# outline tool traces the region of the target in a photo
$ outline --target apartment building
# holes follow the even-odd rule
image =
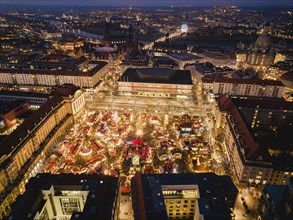
[[[250,184],[254,185],[259,184],[284,184],[287,177],[293,175],[293,158],[290,153],[290,137],[285,133],[292,131],[292,123],[293,103],[289,103],[281,99],[232,99],[223,94],[219,98],[214,108],[215,128],[215,134],[223,136],[223,143],[235,174],[234,179],[236,183]]]
[[[107,62],[100,61],[95,67],[88,71],[82,72],[84,71],[77,71],[55,70],[31,69],[17,69],[9,68],[11,69],[4,68],[0,68],[0,82],[3,84],[26,85],[35,86],[33,85],[50,86],[56,86],[68,83],[84,88],[93,88],[97,85],[101,78],[105,76],[109,71]]]
[[[20,124],[18,128],[9,135],[3,138],[0,143],[1,148],[0,157],[0,218],[7,214],[12,203],[19,194],[22,194],[25,190],[25,185],[30,178],[36,175],[41,166],[42,163],[47,157],[51,147],[58,142],[59,138],[63,135],[65,131],[71,127],[74,121],[74,114],[81,111],[84,106],[84,98],[83,93],[79,89],[72,85],[65,85],[58,90],[37,110],[28,118]],[[64,98],[61,97],[62,94]]]

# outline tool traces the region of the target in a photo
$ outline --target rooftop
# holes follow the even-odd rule
[[[181,52],[182,53],[169,54],[170,56],[175,58],[179,60],[185,61],[192,60],[198,60],[203,59],[202,57],[194,55],[189,53]]]
[[[274,109],[289,110],[293,110],[293,102],[289,102],[284,99],[280,98],[281,99],[271,98],[251,98],[249,99],[233,99],[233,103],[234,102],[236,106],[241,107],[255,108],[266,109]]]
[[[265,192],[269,194],[270,198],[277,204],[283,204],[286,199],[287,199],[288,195],[288,186],[284,185],[265,185],[264,190]]]
[[[143,83],[151,83],[172,84],[192,85],[192,81],[190,71],[186,70],[177,70],[162,68],[140,68],[138,69],[128,68],[119,79],[120,83],[122,81],[134,82]]]
[[[221,112],[222,111],[227,112],[227,117],[230,123],[231,128],[235,131],[236,135],[238,134],[238,138],[235,139],[239,142],[238,151],[240,151],[243,149],[242,155],[246,160],[255,161],[265,161],[269,162],[269,156],[268,152],[264,149],[257,143],[254,141],[241,115],[231,98],[230,98],[225,95],[223,95],[219,97],[218,102],[218,106]]]
[[[85,202],[84,209],[80,212],[73,212],[71,219],[80,220],[91,220],[93,219],[108,220],[112,219],[114,204],[116,197],[116,193],[118,185],[118,178],[109,176],[99,175],[87,175],[83,174],[79,175],[71,174],[63,174],[57,175],[47,174],[39,174],[35,177],[31,178],[29,182],[26,186],[26,190],[24,194],[18,197],[16,201],[13,205],[11,215],[6,219],[32,219],[38,211],[39,213],[43,208],[45,201],[42,191],[44,190],[48,190],[53,186],[56,194],[59,191],[72,191],[76,190],[81,191],[87,191],[88,195]]]
[[[73,84],[66,84],[68,83],[64,84],[54,88],[54,90],[52,92],[53,96],[55,94],[61,95],[60,96],[64,97],[75,96],[73,95],[77,92],[76,91],[80,90],[80,87],[78,87]]]
[[[101,61],[100,60],[99,64],[92,69],[86,72],[79,71],[75,71],[57,70],[52,70],[54,71],[48,70],[30,69],[26,69],[0,68],[0,73],[22,74],[26,74],[45,75],[56,75],[75,76],[84,76],[89,77],[93,76],[104,67],[107,65],[107,62]]]
[[[33,97],[47,99],[49,98],[49,94],[33,92],[16,91],[0,90],[0,97],[3,96],[7,96],[24,97]]]
[[[37,110],[28,118],[14,131],[0,142],[1,149],[0,154],[0,159],[5,155],[6,155],[10,154],[13,150],[17,151],[19,146],[21,145],[21,142],[25,141],[27,136],[28,136],[29,132],[31,132],[35,129],[37,124],[48,115],[48,113],[57,107],[63,100],[60,96],[54,96],[53,98],[49,99]],[[1,166],[3,166],[3,164],[0,165]]]
[[[286,149],[292,145],[292,142],[286,138],[292,129],[292,126],[287,128],[283,126],[279,126],[276,132],[281,132],[277,134],[283,140],[274,140],[274,135],[268,133],[269,129],[267,125],[259,125],[259,127],[254,129],[250,128],[251,122],[245,122],[244,117],[241,113],[241,111],[248,111],[242,107],[253,109],[258,108],[259,111],[263,109],[275,109],[283,111],[284,110],[292,111],[293,103],[280,99],[261,98],[239,99],[230,98],[225,95],[221,95],[218,99],[218,106],[221,111],[227,112],[227,118],[229,122],[230,129],[234,131],[235,139],[238,144],[237,148],[246,160],[252,163],[266,162],[262,165],[266,166],[268,165],[280,169],[293,170],[293,160],[289,153],[281,153],[282,149]],[[273,143],[278,144],[274,147],[279,151],[279,155],[270,155],[269,150]]]
[[[21,106],[26,106],[28,104],[27,101],[21,100],[13,100],[15,101],[11,101],[7,103],[5,104],[7,105],[1,105],[0,108],[0,115],[4,115],[16,109],[17,111],[17,109],[23,107]]]
[[[228,195],[233,195],[237,196],[238,192],[230,177],[226,176],[218,176],[213,173],[196,173],[192,174],[137,174],[132,180],[132,187],[134,207],[138,207],[135,211],[138,217],[142,219],[168,219],[166,208],[164,204],[164,197],[162,191],[167,190],[168,186],[178,186],[189,185],[189,186],[193,185],[198,187],[198,203],[200,212],[204,217],[204,219],[230,219],[230,215],[228,206],[225,202],[224,198]]]

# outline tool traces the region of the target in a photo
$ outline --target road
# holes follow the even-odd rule
[[[181,35],[182,34],[181,30],[177,30],[176,32],[170,34],[169,37],[171,39],[175,37],[177,37]],[[154,44],[154,42],[152,42],[147,44],[142,48],[146,50],[152,49],[152,48]],[[166,40],[166,36],[162,36],[164,37],[161,37],[154,41],[157,42],[161,42]]]

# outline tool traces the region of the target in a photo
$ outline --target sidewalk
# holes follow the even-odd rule
[[[132,206],[131,196],[123,196],[121,195],[120,199],[120,203],[118,219],[121,220],[132,220],[134,219],[133,215]]]
[[[235,215],[235,220],[248,220],[257,219],[256,212],[257,214],[257,209],[259,201],[258,197],[256,196],[259,196],[259,192],[258,192],[254,189],[242,188],[244,189],[239,189],[239,193],[236,201],[234,213]],[[249,210],[249,212],[248,214],[244,213],[246,212],[243,202],[245,202],[246,203]]]

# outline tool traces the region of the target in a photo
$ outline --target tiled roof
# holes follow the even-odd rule
[[[227,116],[235,132],[238,137],[236,137],[241,144],[240,149],[241,147],[244,151],[244,156],[246,160],[256,161],[262,159],[260,160],[269,162],[270,160],[269,155],[266,149],[263,149],[259,144],[254,141],[241,115],[236,106],[233,102],[232,99],[224,95],[223,95],[219,97],[218,102],[218,106],[220,110],[220,111],[224,111],[227,112]]]

